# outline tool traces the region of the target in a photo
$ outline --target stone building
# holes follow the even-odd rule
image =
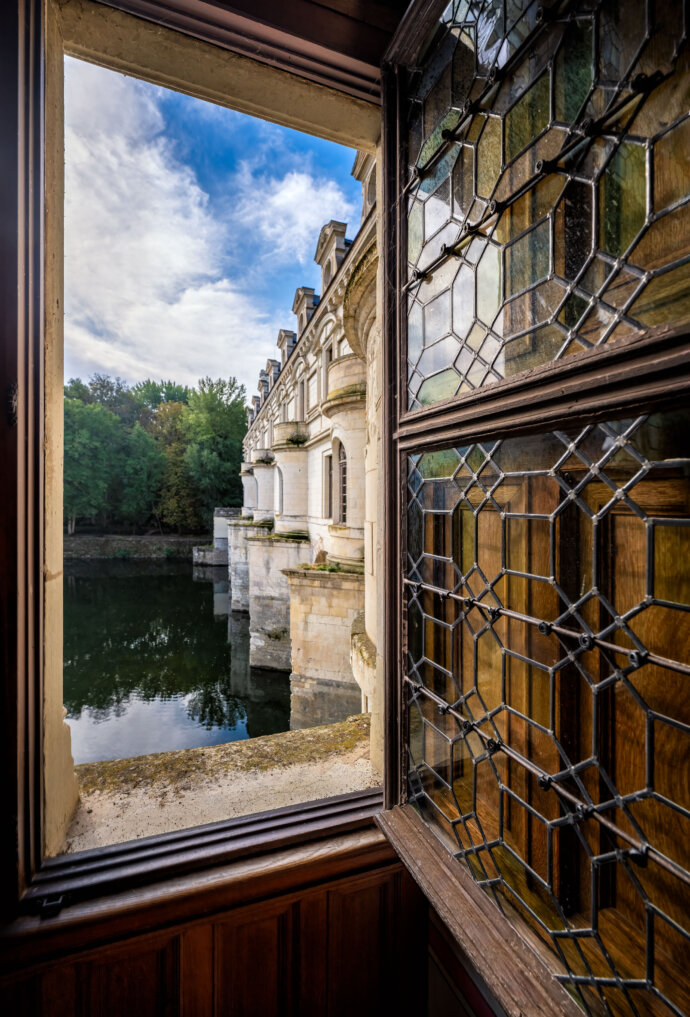
[[[281,329],[276,340],[280,359],[268,359],[248,412],[248,432],[244,443],[242,519],[227,519],[229,568],[233,610],[250,611],[251,665],[291,670],[293,728],[338,719],[359,711],[372,712],[374,756],[380,752],[380,707],[376,701],[375,594],[367,611],[367,586],[373,586],[376,492],[367,481],[367,465],[377,453],[370,440],[377,430],[368,426],[372,399],[376,400],[377,384],[366,355],[371,334],[376,330],[376,166],[373,156],[359,153],[352,173],[362,186],[362,218],[354,240],[346,237],[347,224],[331,220],[320,230],[314,258],[321,269],[321,296],[308,287],[298,287],[294,297],[295,331]]]

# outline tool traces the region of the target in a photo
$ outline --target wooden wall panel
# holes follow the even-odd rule
[[[70,950],[67,930],[58,954],[25,971],[6,975],[0,986],[0,1012],[38,1017],[264,1017],[376,1017],[391,1011],[400,1017],[422,1017],[426,1009],[426,902],[405,869],[398,862],[359,868],[348,875],[210,914],[206,913],[156,932],[120,938],[115,925],[112,943]],[[410,943],[419,962],[409,964]]]
[[[124,950],[101,951],[94,959],[77,965],[76,974],[77,983],[76,992],[77,1002],[75,1013],[81,1017],[179,1017],[181,1011],[180,954],[179,936],[171,936],[156,941],[136,942]]]

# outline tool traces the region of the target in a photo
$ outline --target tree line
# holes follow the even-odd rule
[[[120,378],[96,373],[87,381],[71,378],[64,388],[64,509],[68,533],[74,533],[78,524],[91,521],[104,529],[126,527],[134,533],[155,527],[161,530],[192,533],[210,529],[215,506],[241,506],[242,490],[239,474],[246,426],[245,388],[234,379],[201,378],[194,388],[172,382],[147,380],[131,386]]]

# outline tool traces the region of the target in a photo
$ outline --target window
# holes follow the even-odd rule
[[[297,406],[297,420],[302,421],[305,419],[305,384],[304,379],[300,379],[298,383]]]
[[[170,75],[197,95],[246,109],[288,125],[296,124],[294,84],[302,80],[301,96],[313,87],[290,70],[270,69],[238,54],[229,62],[226,48],[213,46],[222,30],[210,19],[198,28],[205,60],[189,60],[190,50],[198,44],[173,31],[87,1],[78,12],[52,2],[42,5],[29,1],[2,13],[2,42],[10,109],[23,109],[27,116],[6,118],[0,130],[9,169],[3,198],[4,222],[15,225],[5,236],[3,319],[11,339],[3,369],[3,386],[9,393],[11,428],[2,430],[3,456],[9,477],[24,477],[19,487],[9,483],[2,508],[9,558],[22,564],[4,571],[5,601],[14,607],[6,616],[6,724],[6,838],[3,842],[9,893],[3,897],[10,909],[41,867],[42,855],[55,852],[64,818],[61,791],[72,768],[61,756],[64,739],[58,641],[61,606],[60,540],[54,537],[60,524],[62,499],[55,459],[60,442],[62,394],[61,364],[62,146],[61,125],[63,48],[98,63],[120,67],[117,45],[126,45],[130,72],[165,84]],[[299,112],[299,126],[353,146],[375,147],[381,115],[374,101],[355,103],[330,83],[313,91],[322,100]],[[93,882],[86,876],[70,893],[70,900],[93,891]],[[37,294],[46,295],[46,316],[34,302]],[[229,64],[244,66],[246,77],[228,72]],[[212,854],[204,847],[198,856],[207,864]],[[52,113],[48,124],[43,117],[45,99]],[[259,84],[268,73],[271,80],[267,93]],[[51,895],[45,882],[37,895]],[[123,884],[115,877],[104,890]],[[17,743],[16,731],[31,735]],[[165,18],[173,23],[177,15],[170,10]],[[166,37],[165,59],[160,41]]]
[[[323,380],[322,385],[322,399],[328,398],[328,369],[333,357],[333,348],[331,343],[323,350],[322,361],[322,376]]]
[[[323,487],[324,493],[324,511],[323,509],[324,518],[329,519],[333,517],[333,458],[331,453],[324,455],[324,483]]]
[[[338,521],[342,524],[347,523],[347,458],[343,444],[339,442],[338,453],[338,492],[339,504]]]
[[[690,960],[690,853],[684,833],[690,817],[687,781],[690,716],[685,685],[690,672],[688,567],[690,458],[687,372],[662,381],[650,361],[682,349],[687,368],[689,192],[685,161],[688,106],[677,99],[689,82],[681,2],[657,6],[646,22],[624,3],[552,5],[464,2],[447,5],[420,54],[401,56],[400,100],[407,144],[398,161],[398,207],[388,211],[389,229],[399,229],[409,257],[396,281],[399,405],[390,451],[389,498],[399,509],[404,569],[390,559],[391,589],[400,590],[400,615],[391,592],[391,657],[399,634],[406,655],[400,672],[388,661],[390,681],[403,700],[405,809],[414,809],[521,932],[587,1014],[689,1013],[684,972]]]

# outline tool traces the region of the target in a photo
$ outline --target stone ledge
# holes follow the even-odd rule
[[[348,571],[339,568],[334,570],[319,568],[305,567],[307,568],[294,568],[282,570],[289,583],[308,586],[363,587],[364,583],[364,574],[357,571]]]
[[[308,533],[300,534],[287,532],[285,533],[275,533],[264,535],[252,535],[247,538],[248,543],[284,543],[297,545],[301,545],[309,542],[309,537]]]

